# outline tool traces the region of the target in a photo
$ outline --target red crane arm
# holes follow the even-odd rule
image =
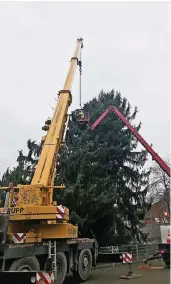
[[[165,173],[170,177],[170,169],[167,165],[160,157],[152,148],[143,138],[137,131],[134,127],[132,127],[130,123],[128,121],[121,113],[117,108],[113,106],[109,106],[105,111],[93,124],[90,128],[90,130],[94,130],[109,113],[111,111],[113,111],[123,122],[128,128],[131,132],[145,148],[151,155],[153,160],[155,160]]]

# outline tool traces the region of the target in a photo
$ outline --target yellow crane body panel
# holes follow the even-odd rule
[[[60,205],[56,206],[35,206],[15,207],[10,207],[8,208],[8,212],[10,215],[10,221],[23,220],[34,220],[32,219],[45,220],[69,220],[69,209],[64,206]],[[2,208],[0,208],[0,213],[3,213],[4,209]]]
[[[11,224],[9,225],[8,234],[8,239],[12,242],[14,241],[14,237],[17,238],[17,237],[21,239],[23,236],[23,242],[27,243],[38,242],[42,242],[43,240],[54,239],[64,239],[77,238],[78,236],[78,227],[68,223],[48,224],[32,224],[26,223],[28,224]]]

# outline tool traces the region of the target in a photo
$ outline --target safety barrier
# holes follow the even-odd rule
[[[100,247],[99,252],[99,254],[104,255],[119,254],[131,251],[133,259],[133,262],[143,262],[143,260],[152,255],[156,253],[159,249],[157,244],[135,244],[133,245],[120,245],[104,247]],[[161,257],[160,258],[153,260],[152,260],[149,262],[153,265],[166,265]]]

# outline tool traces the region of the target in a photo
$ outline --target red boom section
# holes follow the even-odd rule
[[[155,160],[165,173],[170,177],[170,169],[167,165],[160,157],[151,147],[143,138],[137,131],[135,128],[133,128],[126,118],[125,118],[117,108],[113,106],[109,106],[106,110],[94,123],[90,128],[90,130],[94,130],[109,113],[111,111],[113,111],[123,122],[128,128],[131,132],[145,148],[151,155],[153,159],[154,160]]]

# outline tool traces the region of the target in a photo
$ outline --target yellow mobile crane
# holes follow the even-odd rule
[[[83,46],[83,41],[81,37],[77,41],[75,53],[71,60],[70,66],[64,86],[63,90],[59,91],[59,99],[52,120],[46,120],[43,130],[47,131],[47,135],[45,136],[41,153],[32,181],[30,185],[19,185],[15,188],[11,182],[8,188],[0,188],[7,191],[4,208],[0,208],[0,257],[1,271],[5,271],[38,270],[46,268],[48,258],[52,259],[53,265],[53,269],[58,284],[63,283],[67,272],[72,272],[80,280],[85,280],[90,276],[92,265],[96,264],[95,243],[95,239],[78,239],[78,227],[69,223],[69,209],[62,205],[58,205],[53,199],[53,190],[56,188],[63,188],[63,186],[54,186],[54,180],[57,156],[63,142],[63,138],[66,134],[65,132],[69,118],[68,113],[68,109],[72,101],[71,89],[77,65],[81,65],[80,58],[81,50]]]

